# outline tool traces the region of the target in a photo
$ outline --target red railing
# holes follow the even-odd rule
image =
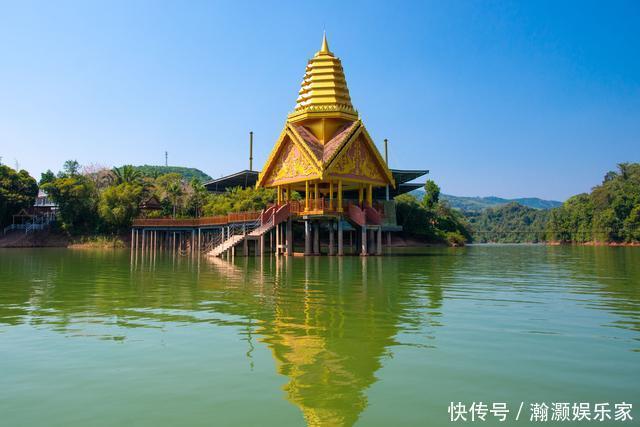
[[[257,221],[260,217],[260,212],[240,212],[238,213],[230,213],[226,215],[215,216],[190,219],[156,218],[152,219],[135,219],[132,225],[135,227],[197,227],[215,225],[222,225],[232,223]]]
[[[382,217],[381,213],[377,210],[371,207],[366,207],[365,206],[364,211],[367,223],[375,225],[379,225],[382,224]]]
[[[366,223],[366,217],[365,212],[356,205],[352,204],[350,204],[349,203],[347,212],[352,221],[361,226],[365,225]]]

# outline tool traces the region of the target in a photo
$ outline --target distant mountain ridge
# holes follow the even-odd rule
[[[441,194],[440,199],[448,202],[451,207],[464,211],[473,212],[478,212],[490,207],[494,207],[504,205],[515,202],[521,205],[535,209],[551,209],[561,206],[562,202],[551,200],[547,200],[533,197],[508,199],[494,196],[482,197],[457,196]],[[413,192],[418,198],[422,198],[425,190],[419,189]]]

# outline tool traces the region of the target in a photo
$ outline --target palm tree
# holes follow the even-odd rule
[[[176,211],[180,198],[183,194],[182,186],[180,182],[175,181],[170,183],[167,187],[166,191],[172,203],[173,207],[173,217],[176,218]]]
[[[117,184],[123,184],[121,183],[132,184],[140,184],[142,181],[142,173],[137,169],[131,165],[125,165],[119,168],[114,167],[112,171],[115,177]]]

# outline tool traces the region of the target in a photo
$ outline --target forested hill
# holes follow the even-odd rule
[[[515,202],[523,206],[535,209],[551,209],[561,206],[562,202],[551,200],[546,200],[538,198],[521,198],[509,199],[492,196],[484,197],[452,196],[454,195],[441,194],[440,199],[446,201],[453,208],[458,209],[464,212],[479,212],[487,208],[500,206]],[[417,198],[421,199],[424,194],[424,189],[419,189],[414,191]]]
[[[562,202],[551,200],[545,200],[538,198],[525,198],[507,199],[493,196],[485,197],[469,197],[455,196],[443,194],[441,198],[449,203],[451,207],[459,209],[463,211],[481,211],[487,208],[505,205],[516,202],[520,205],[535,209],[549,209],[561,206]]]
[[[155,177],[170,173],[177,173],[181,175],[185,181],[190,181],[194,178],[198,178],[202,182],[208,181],[212,179],[210,176],[198,169],[178,166],[166,166],[144,165],[139,166],[134,166],[135,169],[140,171],[144,176]]]
[[[536,209],[521,205],[515,202],[487,208],[479,212],[464,212],[470,224],[474,242],[483,243],[513,243],[536,242],[544,241],[546,225],[550,210]]]

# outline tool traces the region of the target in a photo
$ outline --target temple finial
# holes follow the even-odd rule
[[[328,44],[326,36],[326,31],[324,31],[323,34],[323,38],[321,48],[319,52],[328,54],[330,53]]]

